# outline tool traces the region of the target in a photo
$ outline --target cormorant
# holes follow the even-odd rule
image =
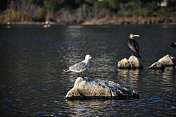
[[[130,34],[129,36],[128,45],[129,49],[132,51],[133,55],[139,58],[141,57],[139,53],[139,47],[138,43],[134,40],[134,37],[139,37],[139,35]]]
[[[175,48],[176,51],[176,41],[175,43],[171,43],[170,46],[174,48]],[[175,52],[174,50],[174,55],[176,58]]]
[[[174,48],[176,48],[176,41],[175,43],[171,43],[170,46]]]

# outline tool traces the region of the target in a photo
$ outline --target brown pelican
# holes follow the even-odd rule
[[[129,36],[128,45],[129,49],[132,51],[133,55],[140,58],[139,49],[139,45],[138,44],[134,39],[134,37],[139,37],[139,35],[130,34]]]

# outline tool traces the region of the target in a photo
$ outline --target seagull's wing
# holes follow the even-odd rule
[[[71,71],[80,72],[85,70],[86,68],[87,70],[87,64],[84,62],[78,62],[80,63],[76,63],[75,65],[69,67],[70,72]]]

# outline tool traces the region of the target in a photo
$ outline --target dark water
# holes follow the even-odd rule
[[[154,62],[163,56],[169,53],[173,56],[175,56],[174,49],[169,46],[170,43],[176,41],[176,25],[161,25],[156,26],[54,26],[48,29],[44,29],[39,26],[15,26],[9,29],[3,28],[3,26],[0,27],[0,117],[9,116],[9,117],[16,116],[92,116],[161,116],[176,116],[176,68],[168,68],[163,71],[157,70],[149,70],[148,67]],[[64,99],[66,94],[73,86],[74,82],[78,75],[74,73],[66,73],[62,70],[66,70],[69,66],[84,59],[85,54],[90,54],[92,57],[90,67],[86,73],[86,76],[93,78],[97,78],[105,80],[110,80],[129,88],[135,89],[140,95],[141,99],[131,100],[96,100],[68,101]],[[129,57],[130,53],[127,44],[127,38],[130,33],[141,34],[140,38],[136,39],[140,46],[141,60],[144,66],[144,70],[118,70],[116,65],[118,61],[125,57]]]

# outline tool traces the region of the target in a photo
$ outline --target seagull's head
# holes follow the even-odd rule
[[[90,60],[91,58],[91,57],[88,53],[85,57],[85,60]]]
[[[139,37],[140,36],[135,34],[131,34],[130,33],[129,38],[132,39],[135,37]]]

